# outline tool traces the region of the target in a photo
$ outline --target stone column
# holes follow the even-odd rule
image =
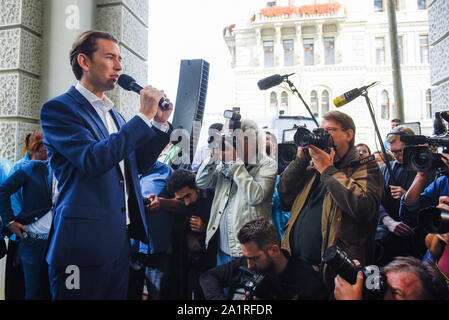
[[[94,29],[95,15],[96,6],[92,0],[43,0],[44,18],[44,29],[41,65],[42,74],[41,95],[41,101],[44,102],[48,100],[64,93],[73,85],[77,82],[70,65],[69,55],[73,42],[79,34],[88,30]]]
[[[256,49],[255,66],[258,67],[263,67],[264,63],[264,56],[263,45],[261,37],[261,31],[260,27],[256,27],[255,30],[256,45]]]
[[[447,18],[449,15],[449,1],[445,0],[429,0],[429,43],[430,47],[429,58],[431,69],[432,101],[432,112],[445,111],[449,109],[449,21]]]
[[[42,0],[5,0],[0,2],[0,126],[0,157],[14,162],[22,157],[22,142],[27,132],[39,129],[40,91],[40,64],[43,27],[42,14]]]
[[[317,65],[323,65],[324,63],[324,47],[323,40],[324,42],[323,35],[323,23],[318,23],[316,26],[316,34],[315,45],[314,64]]]
[[[304,52],[302,34],[302,29],[301,24],[296,24],[296,42],[294,58],[294,65],[298,65],[298,64],[302,65],[304,64],[303,57]]]
[[[131,75],[143,86],[148,83],[148,19],[149,1],[141,0],[97,0],[96,21],[96,29],[111,32],[119,39],[119,46],[122,57],[122,61],[123,73]],[[106,94],[115,104],[115,108],[128,120],[134,116],[139,110],[140,106],[139,96],[133,92],[128,92],[118,87]]]
[[[274,65],[275,67],[279,66],[283,66],[283,45],[281,39],[281,25],[276,23],[275,28],[275,33],[274,52]]]

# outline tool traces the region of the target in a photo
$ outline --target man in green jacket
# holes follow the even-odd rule
[[[326,299],[330,297],[334,274],[328,270],[328,266],[321,263],[321,258],[325,250],[335,244],[347,253],[350,259],[358,259],[362,265],[373,263],[374,253],[374,242],[380,202],[383,189],[383,177],[376,162],[372,161],[366,164],[356,161],[361,157],[354,146],[355,125],[351,117],[339,111],[331,111],[323,116],[322,126],[332,137],[334,146],[329,153],[313,145],[298,148],[297,157],[286,169],[281,176],[278,188],[282,209],[291,212],[282,241],[282,247],[300,262],[302,269],[297,272],[305,272],[312,279],[303,290],[307,292],[309,297],[319,299]],[[303,150],[308,149],[309,157]]]

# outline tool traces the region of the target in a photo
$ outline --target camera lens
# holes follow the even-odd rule
[[[440,234],[449,232],[449,212],[435,207],[430,207],[423,209],[419,212],[418,217],[418,225],[422,228],[429,233],[436,233]]]
[[[332,267],[335,272],[347,281],[352,284],[356,283],[357,274],[358,270],[357,266],[348,258],[347,254],[343,251],[336,245],[327,248],[323,255],[322,261]]]
[[[310,138],[312,134],[309,130],[303,127],[299,127],[296,132],[294,136],[294,140],[297,147],[301,146],[302,147],[306,146],[310,144]]]

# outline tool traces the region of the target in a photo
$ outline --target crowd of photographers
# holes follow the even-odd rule
[[[132,238],[128,298],[157,300],[178,299],[271,299],[294,300],[393,299],[447,299],[449,279],[449,164],[446,151],[437,154],[435,147],[449,147],[448,139],[443,138],[415,136],[413,130],[395,120],[385,140],[386,153],[378,151],[373,153],[366,144],[355,144],[356,126],[350,116],[338,111],[332,111],[324,115],[320,127],[310,131],[302,127],[297,130],[294,143],[296,154],[287,166],[277,163],[277,145],[273,134],[263,131],[253,120],[243,119],[234,111],[227,119],[225,125],[215,124],[210,127],[208,144],[198,149],[192,165],[185,156],[180,156],[179,147],[170,143],[153,166],[140,177],[140,185],[145,202],[149,244]],[[20,233],[14,224],[4,225],[1,236],[10,236],[7,252],[3,241],[0,250],[1,257],[7,255],[5,286],[7,299],[45,299],[49,297],[48,276],[38,270],[46,270],[44,255],[47,238],[37,242],[25,242],[14,234]],[[48,181],[55,191],[50,168],[29,166],[30,160],[48,160],[40,133],[33,133],[25,143],[26,158],[14,171],[7,162],[0,162],[0,214],[18,214],[35,199],[43,207],[43,213],[48,213],[58,192],[50,192],[36,199],[36,189],[25,178],[31,174]],[[440,121],[438,136],[444,136]],[[49,229],[49,224],[42,220],[42,227]],[[235,135],[236,130],[243,133],[241,137]]]

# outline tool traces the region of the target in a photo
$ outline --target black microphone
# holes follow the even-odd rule
[[[426,136],[418,135],[401,135],[400,137],[400,141],[411,145],[420,144],[424,144],[429,142],[429,140]]]
[[[336,97],[333,101],[334,104],[337,108],[342,106],[352,101],[361,95],[369,88],[375,85],[379,84],[379,82],[374,82],[369,85],[360,88],[356,88],[349,91],[340,96]]]
[[[284,75],[282,76],[278,74],[273,75],[263,79],[259,80],[257,84],[260,90],[266,90],[273,87],[278,85],[284,81],[285,79],[294,74],[293,72],[292,74]]]
[[[126,74],[121,74],[119,77],[117,82],[119,86],[128,91],[133,91],[139,94],[143,87],[138,84],[134,78]],[[163,98],[161,98],[158,104],[160,108],[165,110],[169,108],[169,103]]]

